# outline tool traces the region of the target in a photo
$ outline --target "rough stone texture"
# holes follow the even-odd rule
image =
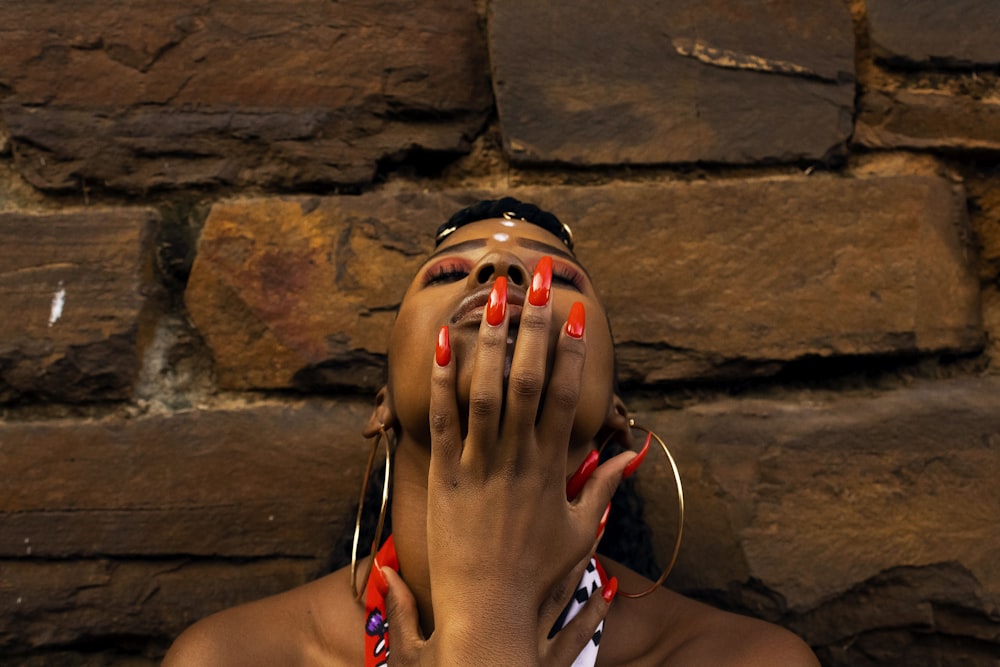
[[[896,90],[868,90],[860,96],[858,119],[852,141],[873,148],[895,148],[1000,151],[1000,96],[994,93],[987,97],[957,94],[942,90],[905,88]]]
[[[1000,6],[992,0],[953,0],[945,3],[935,0],[866,0],[869,34],[874,55],[884,59],[897,62],[959,66],[980,65],[994,65],[1000,63],[1000,46],[996,38],[996,30],[1000,22]]]
[[[793,161],[825,158],[841,149],[850,132],[854,95],[854,53],[852,20],[844,3],[838,0],[737,3],[728,0],[614,3],[602,0],[546,2],[499,0],[490,3],[489,37],[495,90],[506,152],[517,162],[556,162],[581,165],[632,163]]]
[[[878,395],[796,395],[783,399],[728,399],[639,417],[668,440],[681,465],[688,500],[685,540],[672,585],[786,623],[817,647],[826,665],[994,665],[1000,650],[1000,573],[995,560],[1000,547],[1000,499],[994,490],[1000,470],[1000,378],[968,379],[920,384]],[[652,500],[652,518],[664,549],[671,549],[675,501],[667,466],[661,457],[646,462],[639,478]]]
[[[150,253],[149,244],[156,213],[147,209],[118,208],[114,209],[90,209],[38,215],[15,212],[0,212],[0,310],[6,314],[0,320],[0,402],[20,398],[44,398],[75,402],[128,398],[139,364],[138,337],[149,283]]]
[[[986,350],[990,360],[989,373],[1000,375],[1000,289],[994,287],[985,289],[983,293],[983,313],[984,325],[988,333],[988,344]]]
[[[68,561],[0,561],[0,651],[12,653],[38,648],[132,637],[171,639],[196,620],[221,609],[289,589],[306,581],[316,573],[313,561],[289,559],[270,559],[240,563],[222,560],[211,561],[171,558],[147,561],[100,558]],[[64,662],[47,661],[33,664],[83,664],[84,656],[71,656]],[[14,656],[7,656],[3,664],[19,664]],[[111,664],[129,664],[117,661]]]
[[[943,179],[920,177],[852,179],[812,178],[700,184],[514,188],[510,194],[552,210],[574,227],[578,253],[605,298],[615,330],[622,378],[637,383],[696,377],[775,372],[782,362],[814,356],[889,354],[974,349],[982,344],[977,282],[961,239],[968,232],[962,197]],[[192,318],[215,356],[218,381],[225,387],[352,386],[374,389],[381,381],[381,364],[393,311],[426,251],[437,224],[462,204],[498,193],[464,191],[426,194],[373,194],[347,198],[233,201],[215,206],[206,224],[185,298]]]
[[[300,186],[370,182],[379,160],[400,158],[412,150],[461,152],[484,120],[491,104],[485,50],[472,0],[437,0],[415,4],[395,0],[327,2],[320,0],[297,0],[280,4],[258,1],[182,2],[81,3],[62,0],[55,3],[7,2],[0,5],[4,47],[0,52],[0,120],[8,129],[19,169],[34,186],[47,189],[85,188],[90,184],[143,192],[153,187],[216,184]]]
[[[133,556],[174,557],[181,555],[247,558],[277,557],[326,560],[357,498],[368,450],[361,433],[371,409],[366,401],[346,402],[314,400],[300,404],[267,404],[242,408],[193,411],[132,419],[113,417],[95,421],[60,420],[0,423],[0,465],[6,481],[0,489],[0,557],[64,558]]]

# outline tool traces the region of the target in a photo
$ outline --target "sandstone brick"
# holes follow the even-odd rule
[[[156,213],[148,209],[89,209],[47,214],[0,212],[0,309],[7,314],[0,321],[0,402],[20,397],[41,397],[73,401],[120,399],[129,396],[138,365],[137,337],[149,282],[149,243]]]
[[[858,118],[853,141],[864,146],[875,148],[902,148],[980,151],[1000,151],[1000,98],[958,94],[942,90],[904,88],[891,91],[867,91],[860,97]]]
[[[143,192],[150,188],[214,184],[303,186],[370,182],[380,159],[397,159],[411,149],[451,152],[465,150],[469,136],[480,128],[491,105],[486,60],[475,3],[465,0],[437,0],[421,3],[302,0],[280,4],[227,0],[206,5],[193,0],[171,3],[80,4],[64,0],[44,7],[30,3],[4,3],[0,9],[0,23],[9,26],[0,55],[0,89],[7,91],[0,106],[0,122],[8,127],[19,170],[38,188],[61,189],[98,185]]]
[[[297,559],[272,559],[241,563],[221,560],[211,561],[174,558],[152,561],[102,558],[64,561],[0,561],[0,651],[8,652],[78,644],[109,637],[144,637],[170,640],[195,621],[221,609],[279,592],[303,583],[316,574],[316,562]]]
[[[609,3],[598,0],[537,3],[526,0],[500,0],[490,3],[489,36],[494,82],[505,150],[515,162],[564,163],[575,165],[704,162],[740,163],[821,159],[840,149],[850,133],[854,93],[853,30],[848,10],[840,0],[761,2],[750,9],[736,2]]]
[[[1000,378],[973,378],[924,383],[875,395],[804,394],[772,399],[724,399],[679,410],[640,415],[642,422],[666,437],[681,465],[688,497],[685,540],[673,585],[789,624],[822,652],[827,664],[928,664],[906,658],[937,656],[940,664],[977,655],[966,647],[983,641],[984,655],[995,655],[1000,643],[1000,574],[993,555],[1000,549],[1000,503],[993,489],[1000,470]],[[665,461],[650,458],[639,475],[641,486],[651,499],[653,523],[663,549],[672,547],[674,493]]]
[[[138,556],[161,557],[184,555],[245,558],[278,557],[325,559],[344,530],[359,491],[368,450],[361,433],[369,412],[369,403],[314,400],[298,405],[265,404],[240,408],[204,410],[129,419],[114,417],[91,421],[65,420],[0,423],[0,465],[6,481],[0,493],[0,558],[47,558]]]
[[[923,177],[849,179],[811,178],[672,185],[629,184],[586,187],[520,187],[508,193],[554,211],[574,227],[579,255],[605,299],[614,326],[623,380],[636,382],[773,372],[784,362],[814,356],[889,354],[975,349],[982,344],[978,285],[961,240],[967,224],[962,198],[945,180]],[[435,226],[461,205],[499,193],[459,191],[434,193],[381,193],[325,199],[244,200],[215,205],[206,223],[185,299],[192,319],[214,354],[219,383],[228,388],[345,386],[375,389],[381,382],[381,368],[393,311],[431,243]]]
[[[877,56],[893,61],[938,65],[994,65],[1000,63],[1000,47],[996,39],[996,28],[1000,23],[1000,6],[990,0],[958,0],[943,3],[932,0],[867,0],[866,5],[870,38],[873,50]]]

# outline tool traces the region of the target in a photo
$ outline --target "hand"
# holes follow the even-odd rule
[[[562,590],[571,594],[596,543],[597,527],[625,466],[635,454],[625,453],[599,466],[574,500],[566,499],[565,480],[569,442],[575,417],[586,350],[582,304],[574,304],[567,327],[560,327],[551,375],[546,386],[546,368],[552,313],[548,292],[552,264],[541,261],[523,309],[508,384],[504,384],[509,314],[506,304],[506,279],[497,278],[479,330],[470,389],[467,438],[461,438],[462,421],[456,397],[456,363],[451,358],[447,330],[443,330],[432,375],[430,418],[432,448],[428,484],[427,536],[435,630],[430,640],[404,634],[402,654],[395,634],[392,642],[394,662],[418,655],[420,663],[434,655],[460,656],[472,664],[511,662],[519,665],[562,660],[571,639],[547,640],[548,630],[568,598],[557,593]],[[593,623],[577,635],[588,638],[608,608],[599,595],[574,628]],[[387,574],[392,597],[399,592],[393,585],[395,578]],[[406,603],[397,602],[396,613],[405,616]],[[399,621],[394,621],[394,632],[401,631]]]

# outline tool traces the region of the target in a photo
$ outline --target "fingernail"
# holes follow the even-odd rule
[[[534,306],[544,306],[549,302],[552,276],[552,258],[549,256],[544,256],[539,260],[534,273],[528,296],[529,303]]]
[[[566,324],[566,333],[570,336],[578,339],[583,337],[585,325],[585,310],[583,304],[579,302],[575,302],[572,306]]]
[[[599,524],[596,536],[597,541],[601,539],[604,533],[609,514],[611,507],[611,503],[609,502]]]
[[[449,329],[448,326],[442,326],[439,331],[436,347],[436,362],[438,366],[443,367],[449,365],[451,355]]]
[[[616,577],[611,577],[611,579],[604,584],[601,593],[606,603],[610,604],[617,592],[618,588],[618,581]]]
[[[486,313],[487,322],[492,326],[498,326],[503,320],[506,312],[507,300],[507,280],[505,276],[501,276],[496,278],[487,304]]]
[[[650,432],[646,438],[644,446],[640,451],[625,467],[622,474],[622,478],[626,479],[632,476],[640,466],[647,454],[650,446],[652,435]]]
[[[389,586],[381,567],[375,566],[374,568],[375,578],[374,576],[376,590],[380,596],[384,599],[388,592]]]
[[[599,454],[597,450],[591,450],[580,465],[567,482],[566,489],[567,499],[572,500],[576,498],[598,465],[599,458]]]

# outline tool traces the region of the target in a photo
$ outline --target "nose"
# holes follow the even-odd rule
[[[528,271],[519,258],[512,254],[494,252],[484,256],[476,265],[470,273],[469,278],[477,286],[489,283],[499,276],[506,276],[508,282],[523,288],[527,288],[528,278]]]

